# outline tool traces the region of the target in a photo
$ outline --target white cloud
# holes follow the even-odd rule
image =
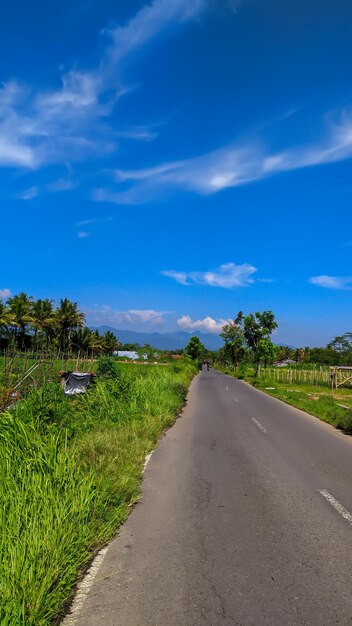
[[[6,299],[10,297],[11,297],[12,293],[11,292],[8,288],[2,288],[4,289],[0,289],[0,299]]]
[[[344,109],[336,121],[327,121],[327,129],[323,132],[325,138],[307,145],[272,153],[264,142],[250,143],[246,145],[231,145],[191,159],[163,163],[151,168],[136,170],[115,170],[114,175],[117,186],[109,189],[96,189],[93,193],[93,199],[121,204],[136,204],[150,201],[157,197],[164,196],[179,189],[205,195],[216,193],[227,188],[235,187],[257,181],[280,172],[315,166],[352,158],[352,114]],[[119,183],[129,183],[129,189],[120,190]]]
[[[213,319],[212,317],[208,316],[203,319],[192,321],[191,317],[187,315],[183,315],[181,318],[177,319],[177,323],[179,327],[184,330],[201,330],[205,332],[219,334],[225,324],[228,324],[233,320],[229,319]]]
[[[81,239],[90,237],[91,233],[90,233],[86,231],[78,231],[77,235],[79,239],[80,237]]]
[[[173,270],[165,270],[161,272],[164,275],[172,278],[181,284],[186,285],[205,285],[230,289],[231,288],[245,286],[255,282],[251,277],[258,269],[247,263],[237,265],[234,263],[227,263],[214,270],[202,272],[198,271],[186,272],[181,272]]]
[[[163,323],[165,311],[156,311],[152,309],[144,310],[131,309],[125,312],[126,319],[128,319],[132,323],[135,319],[139,320],[143,322],[149,322],[157,325]]]
[[[90,225],[96,223],[97,220],[95,219],[86,219],[78,222],[75,224],[78,226]]]
[[[107,216],[109,217],[101,218],[91,218],[82,220],[76,223],[77,226],[91,225],[93,224],[102,223],[106,223],[112,221],[114,218],[114,216]]]
[[[131,309],[123,311],[115,310],[107,305],[99,306],[97,305],[90,309],[86,309],[86,312],[91,324],[108,325],[125,327],[138,329],[139,330],[150,330],[151,327],[159,327],[163,325],[165,321],[165,315],[169,315],[169,312],[150,309]]]
[[[38,189],[35,185],[17,194],[17,198],[25,200],[30,200],[38,196]]]
[[[76,185],[76,183],[72,180],[65,178],[60,178],[50,183],[46,186],[46,190],[50,192],[58,192],[65,191],[73,189]]]
[[[187,272],[181,272],[174,270],[167,270],[160,272],[165,276],[170,277],[174,279],[177,282],[183,285],[189,285]]]
[[[102,53],[97,67],[89,70],[72,69],[61,76],[61,88],[55,90],[37,91],[15,80],[0,84],[0,166],[16,167],[33,169],[52,163],[85,159],[92,156],[104,155],[115,151],[117,146],[118,128],[112,128],[107,121],[118,99],[129,91],[121,82],[120,62],[157,37],[161,32],[194,19],[205,7],[207,0],[155,0],[145,6],[123,26],[107,29],[103,33]],[[120,135],[132,139],[151,141],[155,136],[155,132],[146,126],[122,130]]]
[[[352,276],[346,276],[340,277],[325,275],[321,275],[319,276],[314,276],[309,279],[309,282],[315,285],[325,288],[329,289],[346,290],[352,290]]]

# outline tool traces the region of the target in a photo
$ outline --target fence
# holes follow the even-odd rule
[[[40,353],[26,352],[14,354],[4,351],[0,356],[0,410],[18,399],[21,395],[25,395],[29,390],[35,386],[41,385],[49,381],[58,379],[59,372],[63,370],[86,370],[90,371],[95,370],[95,365],[96,359],[87,354],[73,355],[69,353]]]
[[[261,367],[260,376],[261,379],[280,383],[280,382],[290,384],[294,383],[299,384],[316,385],[331,386],[330,368],[324,367],[320,367],[313,369],[289,368],[272,367],[265,369]]]

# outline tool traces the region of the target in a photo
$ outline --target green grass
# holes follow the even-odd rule
[[[59,372],[65,370],[75,370],[95,372],[96,368],[96,359],[85,359],[73,358],[67,359],[55,357],[45,357],[44,362],[40,363],[42,355],[26,354],[21,354],[5,357],[0,355],[0,411],[11,403],[12,398],[11,394],[14,388],[24,377],[32,366],[39,364],[17,389],[18,392],[22,398],[35,386],[39,387],[51,380],[59,381]]]
[[[195,372],[194,366],[187,364],[160,368],[153,366],[116,364],[113,377],[102,379],[85,395],[66,398],[58,384],[50,383],[33,391],[13,409],[0,415],[0,487],[2,507],[0,511],[1,538],[0,543],[0,623],[6,626],[44,626],[61,617],[63,606],[70,596],[77,580],[96,551],[112,537],[130,510],[130,505],[138,499],[142,466],[145,456],[155,445],[163,430],[172,424],[184,400],[189,383]]]
[[[256,379],[253,374],[247,370],[239,376],[260,390],[298,408],[307,412],[343,431],[352,435],[352,388],[341,388],[333,390],[326,385],[308,384],[296,381],[295,383],[272,381],[271,375],[267,380],[264,372],[260,378]],[[226,370],[226,373],[235,377],[236,373],[232,371]],[[286,378],[290,379],[288,373]]]

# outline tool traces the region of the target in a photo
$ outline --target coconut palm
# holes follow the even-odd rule
[[[115,334],[110,331],[106,331],[103,336],[103,344],[104,352],[109,355],[111,355],[117,350],[118,350],[120,344]]]
[[[8,299],[7,303],[12,320],[11,325],[14,329],[15,344],[17,342],[21,350],[24,348],[25,344],[26,331],[33,320],[32,313],[33,298],[22,291],[21,293]]]
[[[57,323],[59,338],[59,343],[60,349],[64,352],[70,348],[72,333],[78,329],[83,328],[85,320],[85,314],[78,310],[77,303],[73,302],[66,298],[60,300],[60,304],[55,312],[55,316]]]
[[[48,348],[49,341],[53,334],[53,330],[56,320],[53,308],[53,301],[46,299],[39,299],[32,304],[32,324],[34,327],[34,348],[37,348],[37,336],[38,332],[42,332],[46,339],[46,345]]]
[[[91,351],[95,342],[94,334],[89,328],[85,327],[86,328],[80,328],[75,331],[72,335],[71,343],[74,351],[86,354]]]
[[[0,331],[3,330],[7,330],[7,328],[13,324],[13,319],[9,308],[0,298]]]

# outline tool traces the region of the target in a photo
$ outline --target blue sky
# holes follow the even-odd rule
[[[349,0],[309,2],[302,0],[168,0],[140,1],[82,0],[45,3],[41,0],[6,0],[2,3],[0,26],[0,166],[1,245],[0,296],[24,290],[35,297],[72,298],[87,312],[87,322],[148,331],[179,329],[215,332],[240,309],[246,312],[267,308],[275,311],[280,325],[275,340],[295,345],[323,345],[334,335],[351,330],[352,278],[352,77],[352,6]]]

